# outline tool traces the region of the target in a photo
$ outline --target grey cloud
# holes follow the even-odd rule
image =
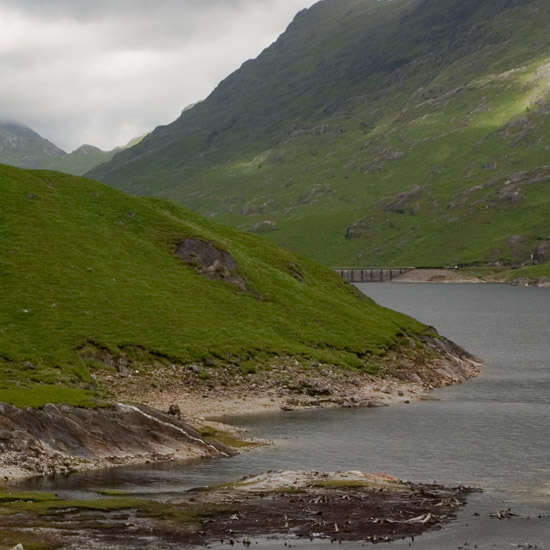
[[[220,80],[236,69],[247,59],[255,56],[281,33],[299,10],[313,4],[315,0],[93,0],[0,0],[0,18],[3,27],[0,36],[0,72],[2,79],[0,90],[0,116],[28,125],[64,149],[71,150],[85,142],[108,148],[125,142],[134,136],[175,119],[185,106],[205,97]]]

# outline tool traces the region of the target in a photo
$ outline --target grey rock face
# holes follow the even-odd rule
[[[541,287],[546,288],[550,287],[550,278],[546,277],[542,277],[537,279],[536,278],[535,284],[537,287]]]
[[[254,231],[258,233],[268,233],[273,231],[277,229],[276,223],[272,221],[268,220],[260,222],[258,222],[254,227]]]
[[[123,404],[97,409],[85,409],[62,405],[47,405],[41,409],[20,409],[8,404],[0,404],[0,463],[6,463],[7,456],[18,466],[33,473],[67,472],[84,463],[105,465],[123,463],[129,459],[158,460],[174,458],[209,457],[228,456],[235,453],[221,444],[204,440],[198,431],[189,424],[173,416],[143,405],[127,405]]]
[[[537,247],[533,253],[533,259],[534,263],[539,264],[544,263],[550,260],[550,241],[542,241]]]
[[[176,252],[181,259],[185,262],[193,265],[198,272],[212,280],[219,280],[232,283],[236,285],[242,290],[247,291],[245,278],[239,274],[239,267],[234,257],[229,253],[216,247],[212,242],[206,242],[199,239],[186,238],[178,247]]]
[[[518,278],[514,280],[513,280],[511,284],[513,286],[529,286],[530,284],[530,279],[528,278]]]

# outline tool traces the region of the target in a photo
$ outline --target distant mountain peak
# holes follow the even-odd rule
[[[79,147],[72,152],[73,155],[84,156],[86,156],[92,154],[104,152],[99,148],[95,146],[87,144],[84,144]]]
[[[0,123],[0,162],[20,167],[31,168],[38,168],[54,159],[66,157],[67,153],[57,147],[52,143],[28,127],[24,125],[12,122]]]
[[[27,138],[36,138],[43,139],[40,135],[30,128],[24,125],[13,122],[0,121],[0,134],[11,134],[15,136]]]
[[[0,163],[11,165],[21,168],[57,170],[75,175],[81,175],[95,167],[110,160],[117,152],[139,143],[147,134],[134,138],[127,144],[109,151],[104,151],[95,146],[87,144],[82,145],[69,154],[59,148],[26,125],[10,121],[1,121],[0,126]]]

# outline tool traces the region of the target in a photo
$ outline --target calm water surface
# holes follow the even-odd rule
[[[456,522],[440,531],[417,538],[412,547],[420,550],[470,547],[505,549],[524,547],[550,548],[550,289],[518,288],[501,285],[399,284],[363,284],[358,287],[381,304],[415,316],[482,358],[485,366],[479,378],[466,384],[432,392],[437,400],[379,409],[315,411],[271,414],[240,418],[236,421],[256,436],[274,439],[277,445],[230,459],[173,466],[120,469],[40,482],[40,488],[54,488],[72,496],[86,497],[94,494],[93,488],[115,487],[134,493],[169,497],[193,487],[218,483],[270,469],[303,469],[384,471],[405,479],[482,487],[484,492],[472,496]],[[490,518],[490,514],[509,507],[519,516],[503,522]],[[383,546],[387,548],[410,547],[410,540]],[[281,548],[283,543],[263,541],[257,546]],[[327,547],[325,543],[308,543],[308,547]],[[349,548],[363,545],[344,544]]]

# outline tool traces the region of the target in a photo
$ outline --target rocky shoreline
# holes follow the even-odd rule
[[[550,278],[546,277],[542,277],[534,279],[527,278],[523,278],[519,278],[515,279],[511,282],[512,287],[513,286],[527,287],[530,286],[542,288],[550,288]]]
[[[423,336],[423,340],[394,350],[378,360],[377,375],[319,364],[306,365],[290,358],[282,358],[268,369],[247,375],[219,365],[182,367],[153,365],[151,370],[132,374],[103,370],[101,382],[109,385],[118,396],[147,404],[121,404],[95,409],[79,409],[63,405],[48,405],[42,409],[21,410],[6,404],[0,405],[0,474],[6,482],[17,477],[58,473],[64,474],[92,468],[194,458],[219,458],[236,453],[245,443],[231,435],[227,446],[217,440],[238,429],[212,419],[222,415],[225,421],[235,415],[316,407],[379,407],[426,398],[430,389],[463,382],[479,374],[479,360],[445,338]],[[75,550],[79,548],[100,549],[149,546],[165,550],[215,543],[232,546],[238,543],[247,547],[261,539],[352,541],[375,543],[414,537],[452,520],[472,489],[405,483],[385,474],[271,471],[221,486],[184,493],[173,500],[137,499],[115,491],[99,491],[98,499],[66,501],[54,494],[20,492],[10,489],[0,490],[1,538],[8,547]],[[210,368],[210,377],[200,376],[203,368]],[[159,385],[171,381],[169,388],[159,392]]]
[[[180,373],[164,391],[152,390],[146,372],[134,377],[125,377],[109,374],[106,381],[117,389],[117,394],[128,398],[132,396],[153,407],[164,409],[171,404],[179,409],[184,417],[195,423],[208,423],[211,418],[227,417],[265,412],[289,411],[310,408],[340,407],[344,408],[379,407],[425,399],[430,389],[462,383],[479,375],[482,361],[447,339],[424,336],[421,350],[411,343],[411,347],[390,352],[384,358],[377,358],[377,374],[372,374],[315,363],[304,365],[291,358],[282,358],[268,369],[247,375],[222,367],[210,368],[208,382],[193,387],[193,381]],[[173,376],[173,370],[163,373],[161,368],[154,371],[157,380]],[[196,365],[187,368],[193,371],[202,368]]]
[[[537,277],[533,278],[525,277],[509,278],[495,273],[485,276],[466,275],[463,271],[444,268],[415,268],[392,279],[390,283],[454,283],[458,284],[462,283],[499,284],[509,284],[513,286],[530,286],[544,288],[550,287],[550,277]]]
[[[480,373],[480,360],[448,340],[425,336],[421,347],[413,345],[390,352],[378,361],[376,375],[315,363],[306,366],[291,358],[281,358],[269,368],[250,375],[219,365],[209,367],[205,365],[176,366],[155,365],[138,373],[103,371],[94,374],[99,381],[109,387],[122,402],[139,402],[139,405],[120,404],[96,409],[80,409],[63,405],[48,405],[42,409],[19,410],[10,405],[0,404],[0,480],[56,473],[64,474],[94,468],[203,457],[224,457],[262,442],[242,441],[239,429],[229,425],[231,416],[324,407],[379,407],[425,399],[430,389],[464,382]],[[224,424],[212,420],[218,417],[224,417]],[[218,443],[219,435],[226,445]]]
[[[144,405],[119,404],[95,409],[85,409],[61,405],[47,405],[41,409],[19,409],[9,404],[0,404],[0,479],[7,480],[35,475],[68,474],[72,472],[112,466],[197,458],[213,458],[232,456],[235,451],[216,441],[207,441],[194,427],[178,418]]]
[[[484,283],[488,282],[481,278],[473,276],[467,276],[458,271],[444,268],[435,268],[431,269],[425,268],[417,268],[393,278],[391,282],[394,283]]]

